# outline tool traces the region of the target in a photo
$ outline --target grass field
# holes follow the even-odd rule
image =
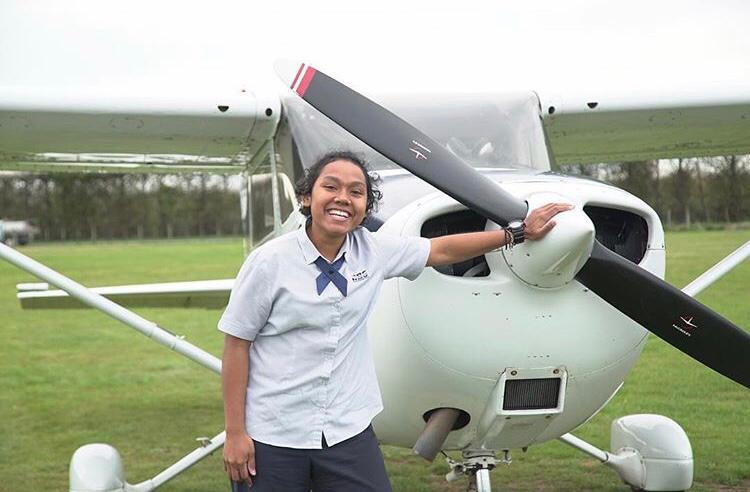
[[[219,377],[98,313],[89,311],[21,311],[15,298],[15,283],[33,281],[32,277],[0,260],[0,491],[67,490],[68,462],[74,450],[85,443],[106,442],[116,446],[123,456],[128,481],[135,483],[150,477],[196,447],[195,437],[216,435],[223,427]],[[695,490],[750,490],[750,391],[722,377],[681,354],[656,338],[651,336],[639,361],[614,401],[575,434],[602,448],[608,448],[610,420],[619,416],[636,413],[660,413],[680,422],[691,438],[695,459]],[[21,250],[88,286],[233,277],[243,257],[240,239],[206,241],[158,241],[35,245]],[[628,490],[612,471],[560,442],[554,442],[513,453],[514,463],[493,471],[494,490]],[[750,239],[750,230],[711,232],[677,232],[668,234],[668,281],[681,287],[733,249]],[[442,460],[428,466],[412,456],[409,450],[383,447],[395,491],[464,491],[465,482],[448,486],[442,476],[449,470]],[[219,356],[222,338],[214,328],[221,312],[214,310],[139,309],[138,313]],[[698,298],[740,326],[750,328],[750,262],[745,262]],[[163,488],[171,491],[228,490],[218,451]]]

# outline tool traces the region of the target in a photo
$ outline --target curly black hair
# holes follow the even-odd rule
[[[295,193],[300,204],[299,211],[308,218],[311,214],[310,207],[301,205],[302,197],[312,194],[313,187],[325,166],[330,163],[339,160],[343,160],[351,162],[360,168],[364,174],[366,186],[366,195],[367,199],[365,212],[365,220],[370,216],[371,212],[377,211],[379,201],[382,197],[382,193],[377,187],[381,180],[377,175],[370,174],[368,166],[365,160],[357,154],[350,151],[331,151],[319,158],[305,173],[295,184]]]

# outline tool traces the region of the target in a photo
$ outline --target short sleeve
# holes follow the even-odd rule
[[[384,263],[385,279],[396,277],[404,277],[410,280],[416,279],[426,266],[430,251],[430,240],[422,237],[389,235],[384,233],[379,233],[374,235],[378,244],[379,255]]]
[[[267,264],[256,255],[251,254],[246,259],[237,276],[231,292],[229,302],[218,324],[218,329],[223,332],[245,340],[252,341],[266,324],[271,311],[272,301],[272,287],[267,271]]]

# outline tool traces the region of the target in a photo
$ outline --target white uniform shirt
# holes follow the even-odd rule
[[[315,278],[322,274],[314,262],[320,255],[303,228],[276,238],[255,250],[247,257],[236,279],[228,305],[218,325],[220,331],[252,342],[246,402],[246,430],[253,439],[270,445],[320,450],[322,433],[331,446],[360,433],[383,408],[366,331],[366,323],[376,301],[383,280],[399,276],[414,280],[425,267],[430,248],[429,239],[374,234],[360,226],[348,234],[335,260],[345,255],[344,262],[339,271],[347,280],[347,297],[343,296],[331,281],[318,296]]]

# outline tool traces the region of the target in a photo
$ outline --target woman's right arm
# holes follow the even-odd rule
[[[224,466],[231,480],[252,483],[251,477],[256,474],[254,442],[247,434],[245,426],[245,409],[249,362],[249,350],[252,342],[226,334],[222,360],[222,382],[224,406],[226,438],[223,453]]]

